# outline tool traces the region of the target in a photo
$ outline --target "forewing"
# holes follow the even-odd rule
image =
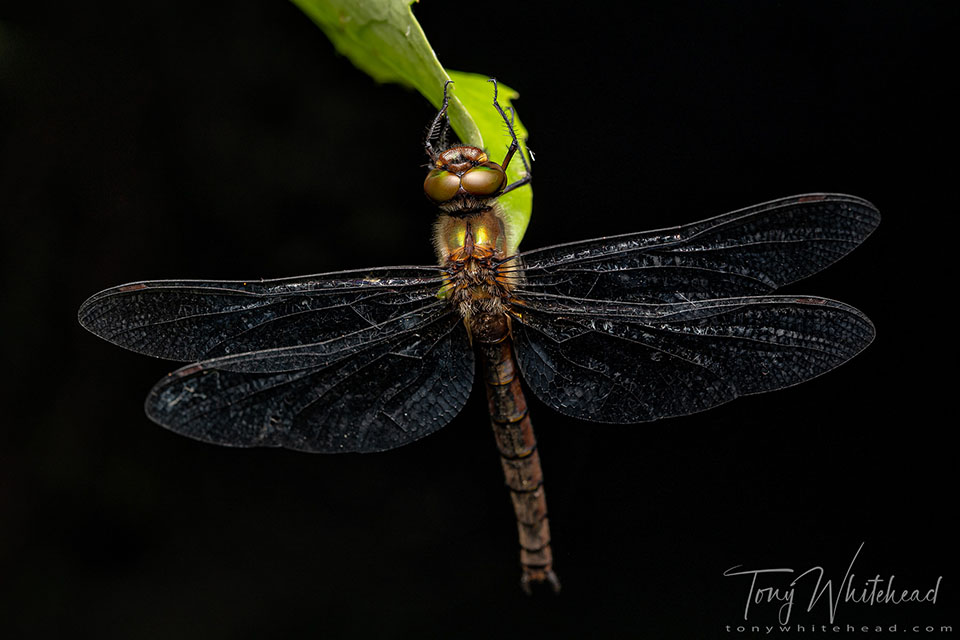
[[[359,336],[335,349],[330,343],[269,350],[209,360],[178,370],[157,383],[146,400],[146,412],[152,420],[178,433],[215,444],[244,447],[269,446],[324,453],[381,451],[404,445],[433,432],[447,424],[463,408],[472,387],[474,359],[461,318],[440,302],[407,318],[408,327],[374,327],[364,330],[376,334],[364,340]]]
[[[869,344],[875,335],[873,325],[861,312],[845,304],[820,298],[776,296],[735,298],[668,304],[609,303],[532,294],[515,307],[513,330],[518,359],[524,378],[537,397],[562,413],[586,420],[619,423],[634,423],[699,412],[741,396],[783,388],[811,379],[849,360]]]
[[[313,344],[378,325],[435,302],[443,282],[442,273],[437,267],[391,267],[349,271],[266,281],[145,281],[114,287],[96,294],[82,304],[78,316],[81,324],[96,335],[118,345],[143,354],[184,362],[189,362],[277,347]]]
[[[554,246],[522,253],[525,270],[518,292],[547,293],[571,297],[653,303],[668,303],[727,297],[762,295],[821,270],[850,252],[874,230],[881,220],[875,207],[861,198],[837,194],[809,194],[772,201],[688,225]]]

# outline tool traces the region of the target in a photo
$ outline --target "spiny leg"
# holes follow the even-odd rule
[[[449,118],[448,117],[444,119],[444,125],[441,132],[439,139],[439,148],[444,150],[448,149],[452,146],[449,141],[449,136],[451,129]]]
[[[443,149],[445,144],[446,132],[449,127],[449,120],[447,116],[447,111],[449,103],[448,86],[454,83],[452,80],[447,80],[444,85],[444,92],[443,99],[440,110],[428,128],[427,135],[425,141],[425,151],[432,161],[435,161],[438,154],[433,145],[434,140],[440,138],[441,150]]]
[[[514,154],[519,150],[520,152],[520,157],[524,167],[525,175],[520,179],[504,188],[500,195],[507,193],[530,182],[532,177],[531,167],[520,145],[514,129],[514,112],[512,107],[508,107],[511,113],[511,117],[508,117],[498,101],[498,85],[495,78],[490,78],[488,81],[494,84],[494,94],[493,105],[504,120],[512,140],[504,160],[501,164],[502,168],[506,170]]]

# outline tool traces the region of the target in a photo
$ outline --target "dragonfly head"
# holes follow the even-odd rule
[[[427,197],[449,215],[467,214],[490,209],[493,202],[506,186],[506,174],[500,165],[491,161],[483,150],[472,146],[455,146],[437,154],[433,160],[433,167],[424,181],[424,191]]]

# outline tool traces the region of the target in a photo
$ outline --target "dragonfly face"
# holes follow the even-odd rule
[[[468,146],[456,146],[439,154],[435,163],[436,167],[428,175],[424,183],[424,192],[430,200],[441,206],[442,210],[449,215],[461,215],[489,209],[495,199],[506,185],[506,174],[501,166],[489,160],[486,153],[479,148]]]
[[[373,268],[263,281],[170,280],[137,282],[107,289],[90,297],[79,309],[79,322],[94,334],[132,351],[189,364],[157,382],[145,401],[146,414],[158,424],[189,437],[226,446],[268,446],[323,453],[382,451],[408,444],[449,424],[466,403],[479,359],[487,390],[492,424],[518,521],[524,584],[545,581],[558,586],[553,570],[539,459],[518,373],[541,401],[563,414],[589,421],[628,424],[700,412],[742,396],[784,388],[816,377],[850,360],[872,341],[875,328],[864,314],[844,303],[808,296],[774,295],[775,290],[826,268],[858,246],[879,225],[879,213],[868,201],[842,194],[809,194],[779,199],[682,226],[581,241],[506,256],[504,223],[495,198],[529,181],[529,175],[520,181],[506,186],[503,172],[520,146],[515,136],[501,165],[473,146],[444,146],[445,104],[431,127],[425,147],[432,163],[423,190],[440,207],[434,237],[439,265]],[[513,133],[494,93],[494,104]]]

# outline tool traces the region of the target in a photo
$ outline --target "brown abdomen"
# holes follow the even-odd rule
[[[492,426],[500,454],[506,482],[509,489],[517,520],[522,572],[521,585],[529,594],[531,582],[549,582],[555,591],[559,591],[560,584],[552,568],[552,554],[542,471],[531,422],[517,371],[507,317],[502,314],[485,314],[471,317],[471,328],[477,352],[481,360]]]

